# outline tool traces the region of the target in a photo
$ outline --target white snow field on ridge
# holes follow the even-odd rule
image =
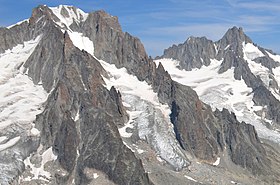
[[[171,76],[172,79],[184,85],[189,86],[195,90],[202,101],[211,106],[213,110],[217,109],[222,110],[224,107],[230,111],[235,113],[238,120],[254,125],[260,137],[271,140],[275,142],[280,143],[280,135],[277,131],[269,130],[263,123],[264,119],[267,123],[272,121],[260,117],[255,114],[254,111],[261,110],[264,108],[260,106],[254,106],[253,98],[252,89],[248,87],[243,80],[234,80],[234,67],[221,74],[217,74],[219,69],[222,61],[214,60],[216,59],[211,60],[211,64],[208,66],[202,66],[201,69],[193,69],[192,71],[180,70],[178,67],[180,62],[172,59],[160,59],[154,61],[157,65],[161,63]],[[256,57],[251,53],[250,57]],[[253,71],[256,73],[259,71]]]

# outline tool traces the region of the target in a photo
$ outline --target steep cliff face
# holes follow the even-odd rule
[[[94,53],[96,57],[105,61],[109,63],[115,64],[118,68],[125,67],[128,71],[130,73],[137,76],[140,81],[146,80],[150,81],[151,77],[151,74],[154,69],[153,63],[149,60],[144,48],[144,47],[138,38],[136,38],[127,33],[122,32],[121,27],[119,24],[117,17],[113,17],[105,12],[103,11],[98,11],[96,12],[90,13],[87,19],[80,27],[81,32],[92,41],[95,43],[95,49]]]
[[[113,93],[114,89],[110,92],[103,85],[104,83],[101,75],[107,76],[106,73],[98,61],[85,51],[81,51],[73,45],[67,33],[63,34],[58,32],[62,47],[56,47],[52,49],[49,47],[44,47],[45,42],[37,48],[39,52],[35,52],[39,58],[29,58],[30,66],[38,65],[38,61],[44,61],[44,64],[56,62],[57,70],[48,71],[48,67],[44,65],[39,65],[40,69],[32,70],[27,71],[36,81],[36,76],[40,76],[43,84],[52,80],[54,88],[49,96],[45,110],[38,117],[36,121],[41,131],[41,143],[45,148],[52,147],[55,154],[57,154],[57,159],[63,169],[67,171],[66,175],[57,177],[57,184],[67,184],[74,180],[77,184],[89,182],[87,178],[83,178],[79,175],[84,173],[85,168],[94,168],[108,174],[109,179],[119,184],[149,184],[148,176],[144,171],[141,163],[127,147],[123,144],[117,129],[117,125],[123,125],[127,118],[127,116],[123,109],[119,96]],[[60,55],[59,60],[47,59],[44,57],[56,56],[52,53],[56,53]],[[51,43],[59,41],[51,35],[45,38]],[[52,76],[50,72],[54,72]]]
[[[32,79],[35,84],[40,84],[49,94],[42,113],[38,115],[35,121],[36,126],[40,131],[40,143],[43,147],[43,151],[51,148],[59,163],[61,168],[66,172],[62,174],[53,174],[56,178],[49,179],[45,176],[41,177],[36,175],[30,178],[39,182],[43,180],[59,184],[68,184],[73,182],[77,184],[87,184],[91,181],[85,173],[85,169],[94,169],[99,170],[107,174],[109,179],[118,184],[151,184],[143,168],[141,161],[135,157],[134,153],[124,145],[118,131],[117,126],[123,125],[127,121],[128,117],[123,106],[120,94],[112,87],[110,91],[104,87],[104,82],[102,76],[109,76],[106,72],[95,58],[85,51],[80,50],[74,46],[67,32],[63,33],[56,25],[57,18],[47,6],[41,6],[33,10],[32,16],[29,21],[15,26],[11,30],[19,29],[23,36],[15,42],[4,43],[3,48],[7,49],[26,40],[30,37],[40,35],[40,40],[32,53],[23,66],[24,70]]]
[[[174,130],[176,134],[176,138],[179,142],[182,148],[191,152],[194,156],[203,161],[210,163],[214,163],[217,159],[221,157],[222,153],[226,152],[230,157],[234,163],[242,166],[255,174],[259,174],[268,173],[270,164],[270,162],[266,157],[266,153],[260,142],[255,130],[254,127],[250,126],[243,122],[243,123],[238,122],[235,115],[229,113],[227,110],[219,111],[218,110],[213,114],[211,107],[202,102],[191,88],[182,85],[176,82],[172,81],[167,89],[171,89],[171,96],[168,100],[171,108],[171,120],[174,126]],[[246,157],[244,159],[242,152],[246,153]],[[251,152],[245,152],[249,150]],[[260,160],[255,160],[257,158]]]

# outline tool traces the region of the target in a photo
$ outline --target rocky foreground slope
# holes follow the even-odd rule
[[[2,69],[10,69],[12,76],[4,75],[0,85],[6,84],[16,77],[27,78],[23,83],[38,89],[44,96],[40,97],[38,93],[23,88],[27,85],[18,86],[21,91],[30,93],[35,97],[17,96],[17,92],[11,90],[11,94],[16,94],[11,101],[7,99],[6,105],[1,108],[1,139],[0,143],[1,175],[0,180],[2,184],[153,184],[228,184],[239,182],[246,184],[258,183],[275,184],[279,183],[279,160],[279,150],[261,142],[253,125],[238,121],[235,115],[226,109],[212,111],[210,106],[201,101],[193,89],[178,82],[166,71],[161,63],[157,64],[148,57],[140,40],[122,31],[117,19],[103,11],[97,11],[88,14],[74,7],[68,6],[55,7],[39,6],[33,10],[32,15],[29,19],[8,28],[0,28],[0,62],[15,61],[15,66],[3,65]],[[237,79],[245,78],[246,63],[241,66],[233,55],[228,54],[220,73],[234,65]],[[204,53],[202,63],[185,64],[186,69],[210,64],[213,57],[211,41],[204,39],[208,48],[195,51]],[[19,99],[23,102],[37,102],[30,105],[31,109],[24,112],[16,118],[6,111],[13,109],[8,105],[16,103]],[[246,84],[253,88],[262,84],[260,78],[252,79],[248,78]],[[25,117],[32,109],[36,113],[26,121],[21,123],[19,117]],[[253,78],[253,74],[247,71],[246,76]],[[11,96],[7,95],[0,95],[4,98]],[[6,124],[5,120],[14,120]],[[271,107],[271,112],[278,109]],[[228,44],[221,41],[221,45]]]

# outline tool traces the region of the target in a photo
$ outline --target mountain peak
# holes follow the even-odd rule
[[[229,29],[222,38],[219,42],[221,43],[221,48],[225,48],[226,47],[230,44],[242,44],[243,42],[248,43],[252,43],[252,40],[244,33],[243,28],[239,27],[238,29],[235,25],[234,27]]]

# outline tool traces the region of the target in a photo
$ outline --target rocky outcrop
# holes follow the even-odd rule
[[[204,37],[199,38],[195,37],[191,37],[183,44],[179,44],[178,46],[174,45],[172,47],[165,50],[163,56],[160,57],[163,58],[171,58],[180,61],[180,67],[183,69],[190,70],[194,68],[200,68],[203,66],[207,66],[211,63],[210,59],[214,58],[216,54],[216,50],[213,42]]]
[[[243,55],[243,43],[252,43],[251,39],[244,33],[242,28],[232,27],[234,28],[229,29],[225,34],[219,41],[215,42],[215,44],[217,47],[217,54],[216,58],[219,60],[221,60],[229,51],[235,53],[236,57],[242,57]]]
[[[254,60],[256,63],[259,63],[270,70],[272,73],[272,69],[278,67],[279,67],[280,63],[279,65],[279,62],[276,62],[270,58],[266,56],[262,56],[264,57],[259,57]]]
[[[158,94],[161,100],[169,103],[172,112],[170,116],[173,124],[176,137],[183,149],[192,153],[196,157],[201,160],[209,163],[214,162],[221,153],[226,152],[234,163],[248,169],[250,171],[255,174],[265,174],[269,172],[270,161],[266,158],[266,153],[260,142],[256,132],[253,126],[238,122],[234,114],[229,112],[225,109],[221,111],[216,110],[214,114],[209,106],[200,101],[196,93],[190,88],[182,85],[167,78],[161,77],[161,82],[158,90]],[[164,92],[171,95],[167,97]],[[158,69],[161,69],[160,64]],[[249,150],[251,152],[245,152]],[[160,74],[165,74],[161,72]]]
[[[118,68],[125,67],[128,71],[128,72],[137,76],[140,81],[147,80],[150,82],[151,77],[150,75],[155,68],[150,65],[154,65],[148,57],[142,44],[139,39],[132,36],[128,33],[123,33],[120,26],[117,18],[110,15],[103,11],[98,11],[96,12],[90,13],[86,21],[80,25],[80,29],[83,34],[92,40],[95,46],[95,49],[94,53],[96,57],[105,61],[111,63],[115,64]]]
[[[31,17],[27,20],[23,21],[21,24],[17,24],[9,28],[0,28],[0,53],[1,53],[8,49],[12,49],[15,46],[19,44],[23,44],[24,41],[28,41],[34,39],[38,36],[44,33],[51,33],[52,30],[48,30],[49,28],[52,29],[53,21],[57,19],[51,11],[47,6],[42,6],[42,5],[35,8],[33,9]]]
[[[217,118],[213,114],[210,107],[201,102],[195,92],[189,88],[172,81],[170,75],[166,72],[161,64],[156,68],[147,57],[144,57],[145,61],[138,57],[138,60],[134,59],[129,64],[128,61],[119,64],[118,57],[112,58],[111,56],[110,61],[120,67],[126,67],[129,71],[140,79],[144,78],[147,82],[151,81],[154,89],[158,94],[159,98],[162,103],[168,103],[172,110],[171,117],[172,122],[174,125],[174,130],[177,138],[180,144],[184,149],[203,161],[214,162],[220,152],[224,150],[224,146],[229,145],[226,141],[223,133],[225,132],[223,129],[226,123],[217,121]],[[138,48],[131,48],[126,50],[129,54],[129,56],[137,56],[143,52],[138,52],[134,50]],[[116,53],[115,47],[116,48],[120,47],[115,44],[114,39],[109,39],[111,44],[110,46],[116,46],[107,53]],[[234,158],[238,158],[239,153],[234,153],[229,150],[230,155]],[[232,130],[232,132],[243,132],[242,129],[237,131],[235,127],[229,127],[228,130]],[[119,37],[119,43],[127,42],[125,38]],[[108,36],[105,35],[101,37],[109,38],[112,35],[118,35],[113,33]],[[139,70],[135,71],[131,67],[131,63]],[[241,150],[246,149],[247,145],[241,145]],[[253,166],[246,166],[251,171],[253,171]],[[138,71],[149,72],[145,75]],[[127,53],[122,53],[122,57],[126,57]],[[248,155],[248,158],[254,158],[254,155]],[[143,63],[147,63],[143,69],[142,67]],[[115,29],[114,32],[119,32],[119,29]],[[266,153],[261,153],[263,158]],[[233,161],[237,164],[240,164],[236,161]],[[249,144],[251,148],[255,148]],[[257,161],[254,165],[258,165]],[[257,173],[261,173],[260,169]],[[248,137],[244,135],[241,137]],[[149,69],[146,68],[150,65]],[[242,71],[242,68],[238,70]],[[146,75],[146,78],[142,77]],[[258,145],[261,147],[259,142]],[[249,131],[253,132],[254,130]],[[255,135],[250,133],[248,134]]]
[[[261,144],[260,140],[253,126],[249,124],[243,123],[245,122],[239,123],[234,114],[225,109],[224,108],[221,112],[217,110],[215,111],[215,115],[218,119],[218,121],[223,127],[223,132],[225,144],[227,150],[233,162],[243,167],[248,169],[254,173],[260,175],[260,174],[264,175],[269,173],[271,163],[268,159],[265,150]]]
[[[256,105],[265,107],[264,114],[266,115],[259,115],[270,120],[273,120],[274,123],[280,123],[280,104],[279,100],[275,98],[271,92],[265,87],[263,86],[259,86],[258,88],[254,89],[254,93],[253,100]]]

